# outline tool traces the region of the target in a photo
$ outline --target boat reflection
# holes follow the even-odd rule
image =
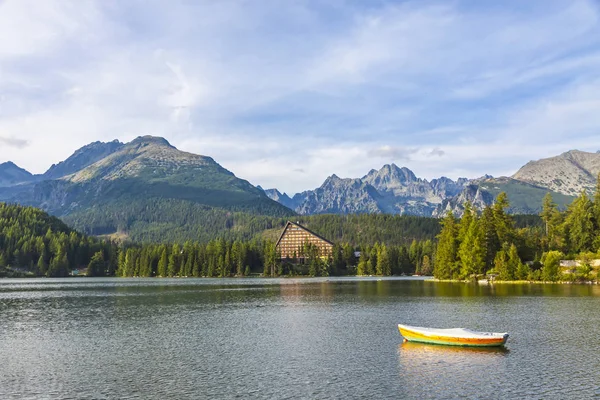
[[[510,350],[503,346],[495,347],[481,347],[459,346],[451,346],[432,344],[421,343],[406,341],[399,345],[399,354],[406,353],[410,353],[410,356],[414,358],[415,356],[424,357],[433,356],[437,357],[445,355],[454,355],[458,354],[462,355],[471,354],[489,354],[500,355],[507,354]]]
[[[398,345],[398,366],[399,378],[404,391],[401,398],[423,398],[423,387],[427,388],[428,398],[449,398],[449,391],[470,387],[482,376],[483,371],[494,371],[499,377],[503,375],[507,368],[509,350],[504,347],[472,347],[450,346],[410,342],[406,342]]]

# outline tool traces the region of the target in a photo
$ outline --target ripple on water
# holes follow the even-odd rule
[[[0,284],[0,398],[249,398],[588,398],[599,395],[600,366],[596,351],[596,332],[600,322],[597,292],[569,287],[548,289],[520,287],[514,294],[504,287],[488,294],[485,290],[400,280],[318,280],[274,281],[252,280],[107,280],[72,281],[30,280],[16,284]],[[449,327],[458,326],[484,330],[511,332],[506,349],[473,349],[402,343],[395,325],[400,322],[426,326]]]

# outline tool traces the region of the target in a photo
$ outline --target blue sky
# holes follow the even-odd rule
[[[170,1],[0,0],[0,162],[10,160],[38,174],[90,141],[127,140],[146,134],[163,136],[180,149],[209,156],[251,183],[293,193],[319,186],[327,176],[358,177],[389,162],[408,167],[423,178],[493,175],[510,175],[527,161],[559,154],[570,149],[600,150],[600,2],[596,0],[437,1],[269,0]]]

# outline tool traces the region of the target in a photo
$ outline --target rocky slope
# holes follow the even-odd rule
[[[569,196],[577,196],[583,191],[594,192],[598,175],[600,172],[600,152],[594,153],[572,150],[554,157],[529,162],[511,177],[514,179],[541,187]]]
[[[290,199],[287,195],[283,196],[278,190],[272,189],[264,191],[269,197],[284,204],[301,215],[332,213],[348,214],[353,213],[383,213],[431,216],[445,199],[459,194],[467,183],[467,179],[460,179],[456,182],[444,177],[430,181],[419,178],[409,169],[392,164],[385,165],[379,170],[372,170],[366,175],[361,178],[349,179],[342,179],[335,175],[330,176],[319,188],[296,194]]]
[[[74,154],[62,162],[52,165],[43,175],[43,179],[49,180],[56,179],[75,173],[104,158],[118,150],[125,145],[117,140],[115,140],[107,143],[99,142],[95,142],[85,146],[76,151]]]
[[[314,190],[305,192],[295,195],[292,199],[295,211],[302,215],[332,213],[339,214],[362,213],[374,213],[391,212],[386,208],[381,196],[374,187],[358,179],[342,179],[334,174],[326,179],[324,183],[318,188]]]

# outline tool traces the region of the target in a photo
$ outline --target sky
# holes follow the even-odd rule
[[[163,136],[181,150],[209,156],[237,175],[265,188],[275,187],[290,194],[320,186],[327,176],[359,177],[390,162],[409,168],[425,179],[511,175],[527,161],[552,156],[574,149],[594,152],[600,149],[600,0],[445,0],[441,1],[327,0],[127,0],[0,0],[0,162],[11,161],[33,173],[41,173],[89,142],[117,140],[125,142],[142,135]]]

